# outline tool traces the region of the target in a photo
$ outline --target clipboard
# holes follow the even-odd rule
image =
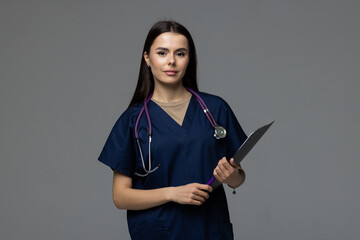
[[[265,133],[270,127],[274,122],[275,121],[272,122],[259,128],[255,131],[249,134],[248,138],[245,140],[233,157],[236,163],[240,164],[240,163],[251,150]],[[213,177],[212,177],[206,185],[210,185],[213,189],[214,190],[221,185],[221,182],[220,182]]]

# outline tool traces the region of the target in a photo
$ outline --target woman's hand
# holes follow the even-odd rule
[[[209,191],[210,193],[212,191],[212,187],[206,184],[193,183],[185,185],[176,187],[174,187],[170,188],[170,197],[171,201],[176,202],[182,204],[198,205],[202,205],[209,197]]]
[[[239,169],[241,169],[241,166],[235,162],[233,158],[230,159],[230,163],[229,161],[227,161],[226,157],[223,157],[218,163],[217,167],[214,170],[213,174],[216,179],[220,182],[228,184],[230,187],[235,188],[239,186],[243,183],[244,179],[244,177],[239,173]]]
[[[209,198],[209,194],[212,190],[212,187],[205,184],[193,183],[177,187],[168,187],[153,189],[144,190],[140,189],[132,189],[132,178],[120,173],[115,170],[113,180],[113,198],[115,206],[120,209],[137,210],[143,210],[162,205],[171,201],[182,204],[201,205],[205,200]]]

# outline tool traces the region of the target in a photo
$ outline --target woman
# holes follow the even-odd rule
[[[118,209],[127,209],[128,228],[132,239],[234,239],[223,185],[214,190],[206,183],[213,175],[220,182],[226,184],[235,189],[245,181],[245,172],[231,158],[246,137],[231,109],[223,99],[209,94],[198,92],[196,76],[196,50],[191,36],[185,27],[174,21],[160,21],[151,28],[145,41],[137,86],[129,107],[120,117],[113,128],[100,155],[99,160],[113,169],[113,200]],[[227,136],[214,136],[214,129],[219,124],[227,130]],[[203,101],[207,105],[211,115],[204,113]]]

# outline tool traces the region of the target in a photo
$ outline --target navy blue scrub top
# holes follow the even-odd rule
[[[230,159],[246,138],[245,134],[228,104],[221,97],[199,92],[200,97],[204,100],[218,124],[224,127],[227,131],[226,138],[218,140],[213,136],[214,130],[204,113],[195,96],[191,98],[182,126],[170,117],[162,108],[152,101],[147,105],[151,119],[153,132],[151,148],[152,167],[162,164],[159,169],[145,177],[137,177],[134,172],[144,173],[139,151],[137,147],[134,133],[135,123],[143,104],[137,104],[127,109],[120,117],[113,128],[99,157],[99,161],[107,165],[112,169],[131,177],[134,189],[152,189],[173,186],[178,186],[196,182],[205,184],[212,176],[213,171],[220,159],[225,156]],[[233,239],[233,232],[223,185],[211,193],[209,198],[202,206],[183,205],[172,202],[146,210],[128,210],[127,215],[129,231],[132,239],[154,239],[158,240],[165,239],[205,239],[224,240]],[[138,128],[141,146],[146,167],[148,168],[148,137],[147,133],[148,123],[144,112],[141,118]]]

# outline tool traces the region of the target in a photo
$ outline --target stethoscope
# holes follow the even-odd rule
[[[135,126],[135,136],[136,140],[139,150],[143,168],[145,174],[142,174],[135,172],[135,175],[142,177],[145,177],[151,173],[157,170],[160,166],[160,164],[153,169],[152,170],[151,161],[151,148],[152,132],[152,128],[150,116],[149,114],[147,105],[152,97],[153,93],[152,93],[145,99],[144,100],[144,104],[137,118]],[[148,123],[148,129],[149,145],[148,143],[149,151],[149,156],[148,160],[149,164],[149,168],[147,169],[146,169],[144,160],[140,144],[140,141],[138,133],[138,125],[141,117],[144,111],[145,111],[146,116]],[[224,127],[218,125],[209,110],[205,103],[202,99],[196,92],[191,89],[186,87],[187,90],[195,96],[198,102],[210,123],[214,129],[214,137],[217,139],[221,139],[226,137],[226,131]]]

